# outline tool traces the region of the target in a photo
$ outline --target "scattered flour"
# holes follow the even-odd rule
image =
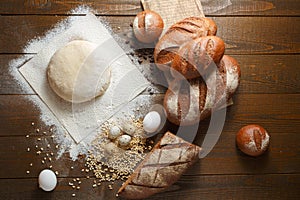
[[[26,54],[14,60],[9,63],[10,69],[10,73],[14,78],[21,88],[26,94],[34,94],[34,93],[29,85],[20,74],[17,69],[20,67],[34,56],[38,52],[44,47],[49,44],[54,37],[62,33],[76,21],[82,14],[93,13],[93,11],[90,7],[84,6],[79,6],[79,7],[69,12],[74,16],[66,18],[57,24],[42,37],[37,37],[29,41],[22,51]],[[72,160],[76,160],[78,155],[82,154],[86,154],[91,148],[92,141],[96,139],[101,134],[102,134],[100,130],[88,136],[82,143],[76,144],[69,134],[65,130],[61,125],[57,119],[49,109],[38,96],[34,95],[27,95],[24,97],[34,103],[40,111],[40,119],[44,122],[46,126],[50,126],[55,125],[54,136],[55,141],[59,144],[60,148],[58,153],[58,157],[62,156],[63,153],[69,152],[70,156]],[[147,113],[150,106],[153,102],[152,96],[148,95],[140,95],[137,99],[133,100],[128,106],[119,112],[115,117],[110,119],[110,122],[113,123],[127,116],[141,117]],[[140,108],[140,105],[144,105],[144,112],[137,112],[140,114],[137,115],[135,108]],[[102,19],[102,23],[105,24],[107,29],[112,32],[110,27]],[[127,113],[124,115],[122,114]]]

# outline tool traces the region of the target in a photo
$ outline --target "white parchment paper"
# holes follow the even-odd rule
[[[107,121],[111,117],[124,106],[142,92],[145,88],[149,86],[149,82],[144,77],[117,43],[109,32],[96,16],[92,14],[78,17],[66,31],[53,38],[53,40],[28,62],[23,65],[19,70],[24,77],[41,99],[49,108],[57,118],[66,130],[77,143],[81,142],[86,137],[97,130],[103,122]],[[105,45],[107,53],[113,50],[115,56],[110,64],[112,77],[110,85],[103,95],[91,101],[79,104],[74,104],[67,102],[56,95],[49,86],[46,75],[46,71],[49,61],[56,50],[62,47],[69,42],[76,39],[80,39],[89,41],[98,44],[100,49]]]

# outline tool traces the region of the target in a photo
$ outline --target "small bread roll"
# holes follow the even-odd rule
[[[179,48],[187,42],[205,36],[211,36],[216,35],[217,27],[214,21],[208,18],[202,17],[190,17],[182,20],[176,23],[170,27],[167,31],[159,40],[155,47],[154,54],[154,59],[156,64],[159,69],[164,71],[168,71],[173,61],[174,57],[178,52]]]
[[[214,36],[204,36],[191,41],[187,43],[179,48],[178,53],[174,58],[171,67],[175,70],[181,73],[186,79],[190,79],[197,78],[202,76],[203,77],[210,71],[219,63],[221,59],[224,54],[225,49],[225,45],[222,39],[218,37]]]
[[[242,127],[239,131],[236,136],[236,141],[237,145],[241,151],[248,155],[253,156],[258,156],[264,153],[267,149],[269,145],[269,141],[270,137],[266,130],[262,127],[258,125],[249,125]]]
[[[134,20],[133,25],[133,30],[136,37],[140,42],[147,43],[151,43],[157,40],[161,34],[163,30],[164,26],[164,24],[163,20],[159,14],[153,11],[147,10],[146,10],[137,14],[137,15]]]

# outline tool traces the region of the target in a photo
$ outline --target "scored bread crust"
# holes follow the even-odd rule
[[[181,46],[187,42],[200,37],[207,36],[212,36],[216,35],[217,27],[214,21],[208,18],[202,17],[190,17],[182,20],[178,22],[171,26],[158,42],[155,47],[154,54],[154,60],[158,68],[164,71],[169,70],[169,66],[170,67],[175,55],[177,54],[178,50]]]
[[[178,180],[183,173],[196,161],[200,152],[201,148],[184,140],[169,132],[167,132],[153,148],[143,161],[141,162],[130,176],[126,182],[122,185],[117,194],[122,197],[129,199],[143,199],[148,197],[156,193],[161,192]]]
[[[210,74],[206,79],[198,78],[190,80],[183,80],[179,83],[176,79],[169,87],[164,98],[164,107],[166,111],[168,120],[174,124],[183,126],[192,125],[210,116],[213,109],[217,109],[226,105],[226,104],[233,95],[239,85],[241,73],[239,63],[233,58],[224,54],[215,72]],[[185,88],[183,93],[181,88]],[[184,98],[184,101],[179,100]]]
[[[186,43],[180,47],[177,54],[175,55],[171,65],[171,68],[179,72],[187,79],[191,79],[205,76],[207,74],[214,68],[215,64],[219,64],[222,57],[223,57],[225,49],[225,45],[222,39],[216,36],[205,36],[198,38]],[[171,71],[172,74],[172,69]]]

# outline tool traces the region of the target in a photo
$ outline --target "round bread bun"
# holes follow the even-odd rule
[[[76,103],[80,103],[85,102],[91,100],[96,97],[101,95],[105,92],[109,85],[111,76],[109,67],[96,61],[98,60],[92,58],[94,57],[89,57],[92,53],[97,47],[97,45],[93,43],[87,41],[81,40],[75,40],[70,42],[55,52],[50,61],[47,70],[47,76],[49,84],[53,91],[60,97],[65,100],[69,102]]]
[[[136,37],[140,42],[147,43],[151,43],[157,40],[161,34],[163,30],[164,26],[164,24],[163,20],[159,14],[153,11],[147,10],[146,10],[137,14],[137,15],[134,20],[133,25],[133,31]]]
[[[241,151],[248,155],[253,156],[258,156],[264,153],[267,149],[269,145],[270,136],[264,128],[258,125],[254,124],[250,125],[248,125],[241,128],[237,134],[236,137],[236,141],[237,145]]]

